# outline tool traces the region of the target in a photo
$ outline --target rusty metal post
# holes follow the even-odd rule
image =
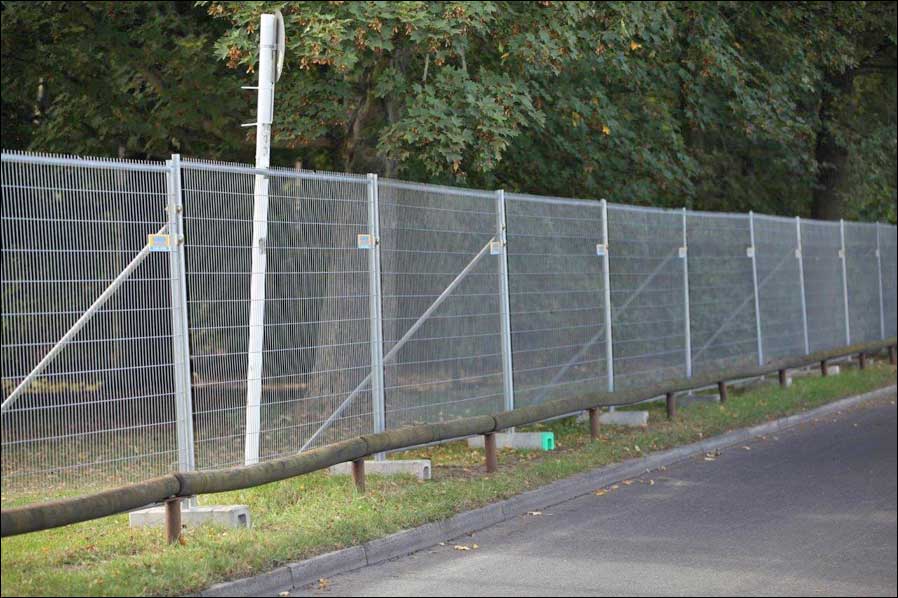
[[[720,404],[726,403],[728,397],[727,394],[727,386],[725,381],[719,381],[718,384],[718,388],[720,400]]]
[[[863,351],[858,354],[858,361],[859,369],[861,370],[865,370],[866,368],[866,355]]]
[[[778,378],[780,387],[786,388],[787,384],[787,371],[784,369],[782,369],[778,371]]]
[[[364,458],[352,461],[352,465],[351,468],[353,481],[359,494],[365,494],[365,471]]]
[[[589,416],[590,429],[591,439],[594,441],[598,440],[599,432],[599,412],[598,408],[592,408],[588,410]]]
[[[669,392],[666,395],[666,400],[667,416],[668,420],[672,420],[676,418],[677,405],[675,393]]]
[[[178,542],[180,538],[182,526],[181,519],[181,498],[173,498],[165,501],[165,522],[167,543],[172,544]]]
[[[496,441],[496,437],[494,433],[489,433],[484,436],[485,457],[486,465],[486,473],[493,473],[497,471],[498,467]]]
[[[892,365],[896,365],[896,348],[894,345],[889,347],[888,351],[889,355],[889,363]]]
[[[828,376],[828,365],[827,360],[823,360],[820,362],[821,376],[825,377]]]

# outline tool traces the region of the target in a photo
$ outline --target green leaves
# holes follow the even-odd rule
[[[673,206],[809,214],[815,187],[831,185],[850,216],[895,217],[895,4],[851,2],[777,3],[693,2],[368,2],[135,2],[4,3],[3,16],[3,121],[5,146],[64,151],[161,158],[172,151],[207,157],[251,159],[253,138],[238,126],[253,119],[255,97],[237,88],[255,84],[259,14],[280,8],[287,23],[286,69],[276,88],[273,163],[301,160],[307,167],[383,174],[442,182]],[[823,138],[847,153],[841,177],[826,178],[818,148]]]

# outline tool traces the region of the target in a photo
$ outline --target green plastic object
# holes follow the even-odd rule
[[[555,449],[555,440],[553,432],[542,432],[542,440],[541,444],[544,451],[551,451]]]

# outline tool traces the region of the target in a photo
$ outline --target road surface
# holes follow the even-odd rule
[[[709,595],[896,595],[896,407],[893,399],[871,404],[726,451],[715,457],[698,457],[609,490],[603,496],[587,495],[543,511],[541,515],[524,516],[414,555],[328,579],[324,589],[313,587],[294,591],[289,595],[334,596],[472,596]],[[479,546],[462,552],[455,545]]]

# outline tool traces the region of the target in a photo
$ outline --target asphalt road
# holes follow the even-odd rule
[[[587,495],[546,510],[540,515],[524,516],[414,555],[332,578],[324,588],[308,588],[290,595],[341,596],[722,595],[896,595],[896,405],[891,399],[866,406],[726,451],[712,460],[701,456],[610,490],[603,496]],[[479,546],[462,552],[455,545]]]

